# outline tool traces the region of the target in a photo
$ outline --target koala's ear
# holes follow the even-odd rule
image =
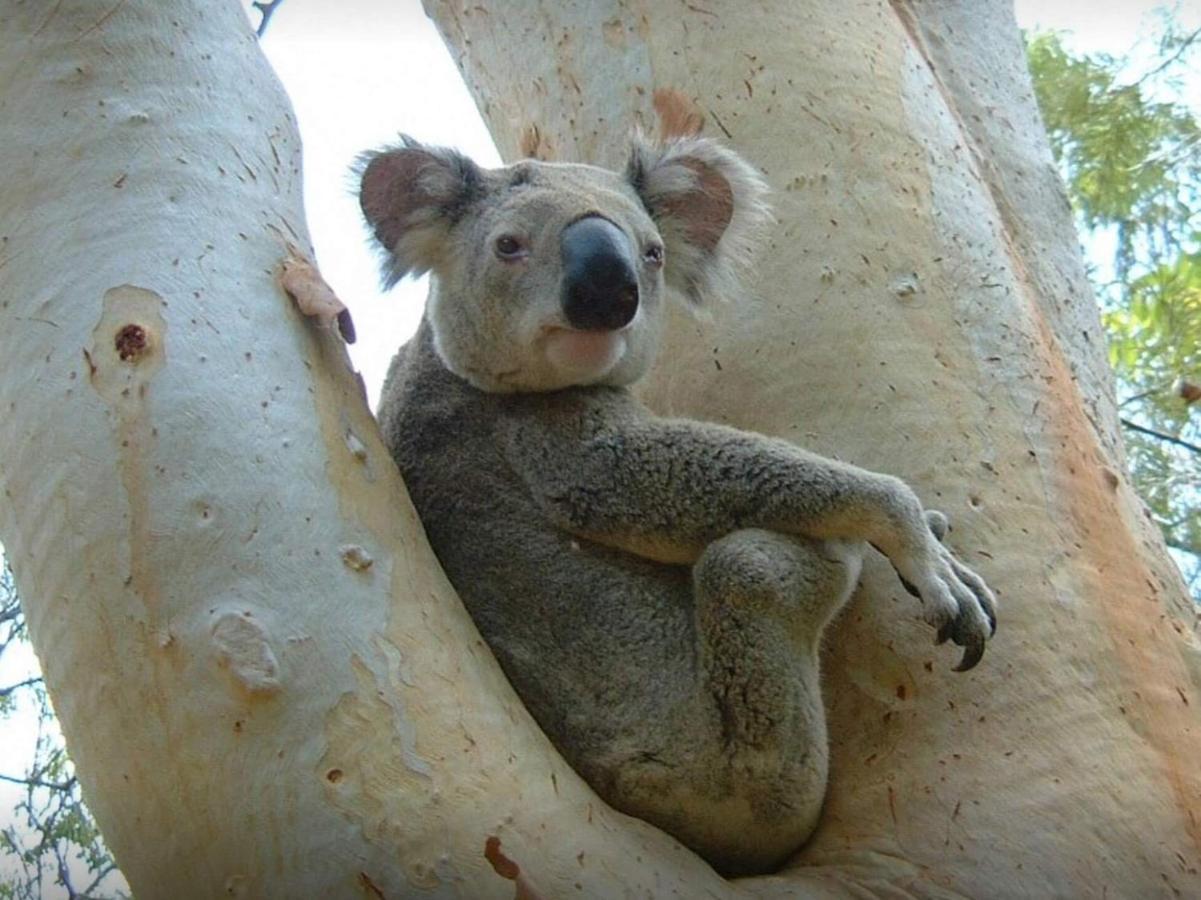
[[[765,201],[768,188],[759,174],[736,153],[711,139],[695,137],[680,138],[662,145],[649,144],[636,135],[625,174],[660,230],[666,246],[665,280],[698,307],[715,298],[733,298],[738,290],[739,272],[748,265],[772,218]]]
[[[449,251],[449,230],[485,192],[484,174],[472,160],[452,150],[422,145],[404,135],[401,145],[365,154],[358,160],[360,206],[377,239],[388,254],[383,267],[384,285],[389,288],[408,274],[419,275],[437,266]]]

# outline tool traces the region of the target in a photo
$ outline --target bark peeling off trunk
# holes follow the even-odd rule
[[[482,5],[426,0],[505,156],[524,150],[613,165],[632,122],[654,132],[685,105],[704,118],[705,133],[730,139],[773,183],[779,225],[762,255],[755,289],[699,325],[680,315],[646,397],[657,408],[760,430],[906,478],[956,526],[949,541],[999,589],[1001,628],[984,664],[967,676],[954,675],[885,565],[876,565],[832,636],[827,669],[833,780],[822,826],[789,875],[817,890],[837,884],[938,895],[1146,895],[1201,891],[1200,658],[1193,606],[1125,478],[1099,316],[1085,280],[1067,207],[1037,116],[1011,9],[999,0],[929,2],[630,4],[626,3]],[[765,879],[755,890],[787,892],[789,880]]]

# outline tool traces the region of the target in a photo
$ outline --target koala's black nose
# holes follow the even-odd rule
[[[564,230],[561,239],[561,258],[564,270],[562,304],[565,315],[572,327],[584,330],[618,330],[632,321],[637,311],[639,299],[638,283],[629,239],[616,225],[598,216],[588,216],[573,223]]]

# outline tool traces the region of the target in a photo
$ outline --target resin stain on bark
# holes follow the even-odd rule
[[[168,327],[162,312],[164,300],[157,292],[127,284],[111,288],[103,295],[101,316],[92,333],[92,346],[83,350],[89,367],[89,381],[114,412],[118,470],[128,503],[129,579],[153,618],[162,598],[161,579],[151,552],[154,539],[150,484],[146,482],[151,473],[149,458],[157,442],[149,410],[150,384],[166,362],[165,335]]]

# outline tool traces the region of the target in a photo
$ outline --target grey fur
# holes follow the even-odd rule
[[[784,441],[702,422],[658,418],[641,406],[627,389],[650,365],[662,330],[664,290],[669,287],[703,303],[729,280],[766,215],[761,180],[746,163],[713,141],[693,139],[658,148],[637,145],[625,175],[585,166],[531,162],[465,176],[459,158],[411,144],[372,158],[399,177],[364,180],[363,210],[394,256],[386,271],[433,269],[431,296],[419,333],[394,359],[382,396],[379,420],[439,559],[519,694],[559,750],[608,803],[666,829],[729,875],[775,868],[802,844],[816,825],[825,791],[828,752],[817,664],[821,632],[853,591],[867,543],[886,553],[902,580],[922,597],[926,620],[966,649],[963,666],[975,664],[995,626],[995,600],[984,582],[941,546],[946,518],[926,511],[902,481],[812,455]],[[666,244],[663,268],[647,260],[639,271],[640,311],[617,336],[572,334],[561,317],[557,234],[585,214],[600,214],[623,230],[635,248]],[[520,258],[498,259],[497,236],[512,237],[523,249]],[[417,164],[387,154],[422,153]]]

